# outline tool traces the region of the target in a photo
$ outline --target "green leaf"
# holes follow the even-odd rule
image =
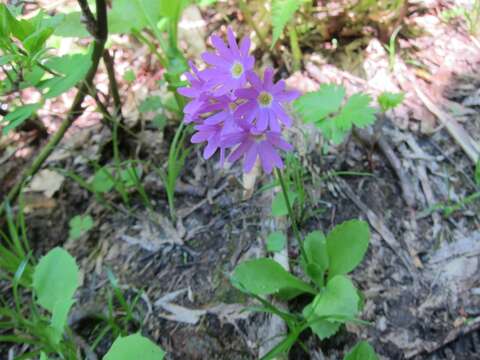
[[[86,54],[81,54],[67,55],[60,57],[56,57],[49,59],[45,65],[52,70],[62,75],[63,76],[56,76],[44,82],[40,88],[49,90],[44,95],[46,99],[58,96],[67,91],[86,77],[91,65],[91,58],[90,53]]]
[[[92,181],[91,180],[91,185],[94,191],[100,193],[106,193],[110,191],[111,191],[115,184],[113,179],[112,176],[113,176],[110,170],[106,167],[101,167],[103,168],[98,169],[95,174]]]
[[[93,227],[93,220],[91,216],[89,215],[84,216],[78,215],[77,215],[70,220],[69,225],[70,228],[69,233],[69,239],[71,240],[75,240],[79,238]]]
[[[286,240],[285,235],[281,232],[279,230],[268,235],[266,243],[267,249],[267,251],[272,252],[279,252],[285,248]]]
[[[475,169],[475,176],[474,174],[475,181],[478,186],[480,186],[480,158],[477,162]]]
[[[360,341],[344,358],[344,360],[378,360],[378,358],[373,348],[365,341]]]
[[[151,360],[162,360],[166,353],[158,346],[150,340],[138,333],[124,337],[119,337],[116,339],[107,353],[103,358],[103,360],[130,360],[134,359]]]
[[[295,297],[303,293],[307,293],[316,294],[316,291],[306,283],[286,271],[282,266],[272,259],[266,258],[251,260],[239,264],[235,269],[231,278],[232,284],[242,291],[260,296],[265,295],[276,295],[287,300]]]
[[[188,0],[178,0],[174,1],[168,0],[160,0],[160,14],[163,16],[174,19],[177,19],[179,16],[184,7],[188,4]]]
[[[85,26],[81,20],[81,12],[77,11],[78,12],[72,12],[65,14],[62,20],[55,29],[54,34],[61,37],[69,37],[82,38],[89,37],[90,35]]]
[[[120,177],[125,187],[130,188],[136,186],[139,181],[139,180],[142,175],[142,167],[140,166],[135,167],[133,164],[127,164],[127,168],[121,170],[120,173]]]
[[[139,107],[139,112],[142,113],[153,112],[158,111],[158,110],[163,108],[163,106],[162,99],[158,96],[150,96],[144,99]]]
[[[58,344],[62,338],[67,322],[69,312],[71,308],[74,303],[74,299],[66,299],[64,300],[58,300],[55,304],[53,309],[51,323],[49,329],[51,331],[50,336],[51,339],[54,344]]]
[[[294,108],[301,117],[305,123],[317,122],[323,120],[328,116],[333,114],[339,111],[345,96],[345,89],[343,86],[332,84],[322,84],[319,90],[315,92],[310,92],[303,95],[294,102]]]
[[[340,113],[334,121],[341,130],[347,131],[351,129],[353,125],[363,128],[374,123],[376,119],[375,116],[375,109],[369,106],[371,100],[370,96],[365,94],[359,93],[351,96],[348,100],[346,104],[342,109]]]
[[[282,216],[288,215],[288,210],[283,193],[284,192],[279,191],[275,196],[272,202],[272,215],[277,217]],[[291,191],[287,191],[287,195],[291,206],[293,207],[293,206],[298,195],[296,192]]]
[[[328,281],[326,288],[314,299],[313,306],[315,314],[319,317],[328,320],[344,320],[354,319],[358,311],[359,297],[356,289],[348,277],[341,275],[337,275]]]
[[[41,104],[36,103],[34,104],[30,104],[19,107],[9,113],[3,118],[2,122],[9,123],[3,128],[2,133],[5,135],[11,130],[19,126],[26,120],[34,115],[37,110],[41,107]]]
[[[350,220],[336,226],[327,236],[327,248],[329,259],[329,278],[339,274],[345,274],[353,270],[362,260],[367,250],[370,237],[370,231],[367,223],[359,220]]]
[[[175,3],[179,1],[161,0],[114,0],[108,15],[108,23],[109,33],[129,33],[133,30],[141,30],[145,28],[151,28],[151,24],[156,25],[162,16],[162,3],[164,2]]]
[[[307,274],[318,286],[323,287],[324,283],[324,275],[326,270],[328,269],[329,263],[326,241],[324,234],[319,231],[315,231],[308,234],[304,243],[304,247],[307,259],[307,264],[303,264]]]
[[[389,110],[394,108],[400,104],[401,104],[405,97],[404,93],[383,92],[378,96],[377,100],[379,104],[382,111],[383,112],[385,112]]]
[[[136,76],[134,71],[130,69],[129,69],[124,73],[123,78],[127,83],[132,83],[136,80]]]
[[[37,302],[43,307],[53,313],[57,302],[63,302],[72,298],[79,285],[78,268],[74,258],[64,249],[56,247],[43,256],[35,268],[33,278],[33,285],[37,298]]]
[[[47,355],[43,352],[41,352],[40,355],[40,360],[49,360]]]
[[[42,48],[47,40],[53,33],[54,29],[50,27],[40,29],[34,32],[28,36],[23,40],[23,44],[25,48],[31,56],[37,54]]]
[[[298,331],[292,331],[279,343],[263,357],[259,360],[274,360],[279,359],[279,355],[288,353],[292,346],[294,345],[298,338],[300,334],[301,333],[297,330]]]
[[[312,304],[308,304],[304,309],[302,313],[304,317],[307,321],[312,331],[322,340],[323,340],[332,336],[337,332],[341,325],[341,322],[329,321],[321,318],[317,316],[313,310]]]
[[[273,32],[272,39],[272,48],[279,38],[288,22],[292,19],[296,11],[299,9],[301,2],[300,0],[273,0],[271,12]]]

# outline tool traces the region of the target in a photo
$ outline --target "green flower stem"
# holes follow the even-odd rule
[[[288,27],[289,37],[290,41],[290,45],[293,57],[293,70],[298,72],[301,68],[301,64],[302,54],[299,46],[298,37],[295,26],[293,24],[289,24]]]
[[[239,3],[239,7],[245,17],[246,20],[250,27],[254,29],[255,33],[256,33],[261,45],[264,49],[268,48],[265,41],[264,37],[261,32],[254,20],[250,10],[248,6],[244,0],[240,0]]]
[[[277,168],[275,171],[280,183],[287,208],[289,216],[291,221],[294,234],[300,249],[301,255],[303,260],[307,261],[307,259],[302,240],[297,224],[288,195],[287,189],[283,177],[282,172]]]

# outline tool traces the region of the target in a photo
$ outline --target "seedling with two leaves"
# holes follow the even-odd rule
[[[334,335],[345,322],[365,323],[357,318],[363,306],[361,294],[347,275],[359,265],[367,251],[370,235],[369,227],[364,221],[350,220],[337,226],[325,237],[321,231],[314,231],[306,236],[303,245],[305,252],[305,257],[301,259],[301,267],[308,281],[293,275],[285,270],[282,266],[272,259],[264,258],[247,261],[238,265],[235,269],[231,278],[231,282],[236,288],[258,300],[262,306],[250,308],[250,310],[274,314],[282,318],[288,326],[289,332],[283,340],[262,359],[272,359],[280,353],[288,352],[303,331],[309,329],[322,340]],[[307,295],[311,297],[311,301],[298,313],[290,313],[280,309],[267,300],[266,296],[273,296],[283,300],[292,300],[300,295]],[[282,233],[271,236],[268,241],[271,249],[280,247],[283,242]]]
[[[69,314],[76,301],[74,296],[80,284],[79,279],[79,270],[75,260],[66,250],[58,247],[48,252],[34,267],[31,281],[27,278],[25,283],[26,270],[31,266],[29,260],[25,259],[18,268],[12,280],[14,307],[10,307],[2,301],[0,305],[1,328],[6,329],[10,328],[16,330],[12,334],[0,335],[0,341],[10,343],[20,343],[29,344],[29,352],[22,354],[21,358],[39,358],[43,360],[53,359],[59,356],[63,359],[76,360],[78,351],[72,330],[68,324]],[[126,337],[119,336],[103,359],[107,360],[130,359],[148,354],[147,359],[162,359],[165,353],[156,345],[146,338],[137,333]],[[32,293],[33,302],[25,304],[21,300],[23,295],[29,292]],[[115,292],[119,288],[114,288]]]

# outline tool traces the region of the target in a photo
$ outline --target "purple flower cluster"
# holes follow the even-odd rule
[[[238,45],[233,32],[229,27],[227,33],[228,43],[224,43],[220,37],[213,35],[210,40],[217,51],[202,53],[202,58],[209,66],[204,70],[200,71],[190,62],[191,72],[185,74],[191,86],[177,89],[180,94],[191,99],[184,109],[184,122],[189,123],[194,122],[196,132],[191,139],[192,143],[207,143],[202,154],[206,160],[219,150],[221,163],[225,161],[225,149],[231,150],[227,160],[233,162],[244,157],[244,172],[250,172],[258,157],[265,172],[271,173],[274,168],[283,168],[283,162],[277,150],[290,151],[293,147],[282,138],[282,129],[291,126],[292,121],[283,106],[300,95],[294,91],[285,91],[285,81],[273,82],[273,69],[266,69],[262,80],[254,72],[254,58],[249,54],[250,40],[245,36]]]

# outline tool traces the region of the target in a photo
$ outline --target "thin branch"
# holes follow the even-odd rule
[[[123,122],[122,105],[120,96],[119,92],[118,83],[115,76],[114,65],[114,60],[110,54],[109,50],[105,50],[103,56],[103,60],[106,67],[109,83],[110,91],[113,98],[114,106],[114,110],[115,115],[120,122]]]
[[[77,118],[84,112],[84,108],[82,108],[82,104],[88,92],[89,87],[92,85],[94,77],[97,71],[99,63],[104,51],[104,48],[108,33],[106,0],[96,0],[96,5],[97,21],[93,24],[86,26],[90,28],[95,27],[95,33],[96,33],[94,46],[92,54],[92,63],[89,70],[76,95],[66,118],[61,124],[57,131],[33,161],[32,165],[22,174],[20,179],[10,191],[0,207],[0,216],[5,210],[6,204],[14,201],[23,187],[41,167],[45,161],[51,154],[63,138],[66,132]],[[78,0],[83,12],[86,11],[84,7],[86,1],[82,0]],[[84,16],[88,21],[88,16],[84,12]]]

